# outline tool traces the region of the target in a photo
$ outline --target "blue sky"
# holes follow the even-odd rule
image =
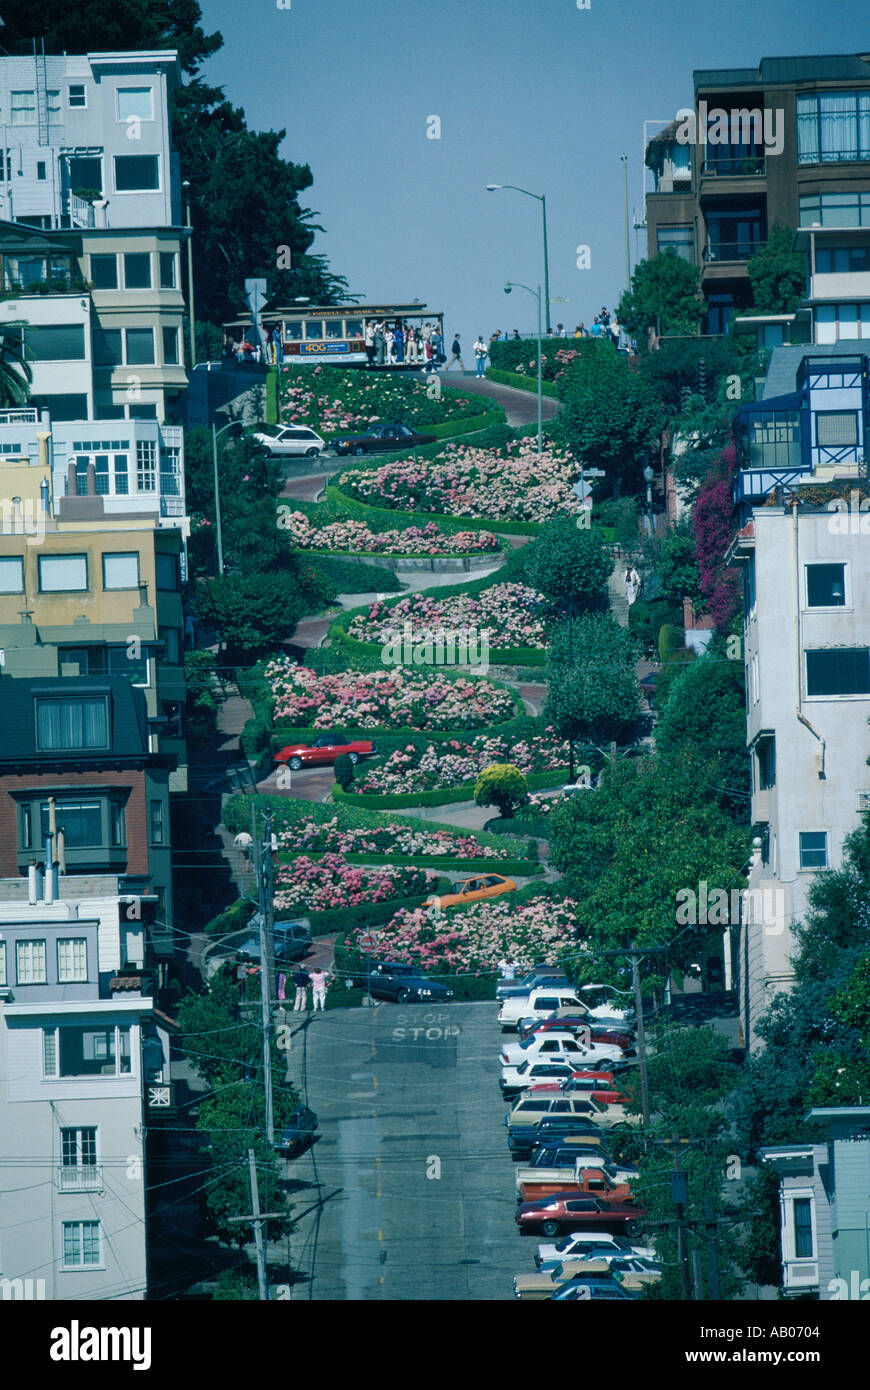
[[[513,192],[486,193],[486,183],[514,183],[547,197],[550,251],[550,294],[571,300],[551,307],[551,321],[587,323],[604,303],[612,310],[626,281],[622,152],[629,156],[629,219],[642,204],[643,120],[668,120],[692,99],[692,69],[755,66],[763,56],[870,51],[866,0],[722,0],[715,6],[694,0],[592,0],[589,10],[577,9],[577,0],[290,0],[291,9],[279,9],[276,0],[201,0],[205,30],[222,32],[226,46],[205,65],[204,76],[244,110],[253,129],[286,129],[284,157],[310,164],[315,180],[305,200],[325,229],[314,244],[366,302],[397,302],[418,298],[445,312],[448,333],[459,329],[468,346],[479,331],[534,329],[535,300],[520,291],[504,296],[506,278],[536,286],[543,274],[540,204]],[[632,268],[645,253],[645,233],[630,230]],[[590,269],[577,270],[577,246],[590,247]],[[426,138],[432,115],[441,118],[440,140]]]

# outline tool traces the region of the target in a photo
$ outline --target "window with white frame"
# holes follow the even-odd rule
[[[97,1267],[102,1266],[101,1241],[101,1223],[97,1221],[62,1222],[63,1242],[62,1269],[67,1270],[78,1268]]]
[[[58,938],[57,951],[58,983],[86,982],[88,978],[87,967],[87,942],[85,938]]]
[[[87,104],[86,99],[86,88],[84,84],[70,84],[68,90],[68,105],[73,108],[85,108]]]
[[[828,868],[828,842],[827,831],[801,831],[799,835],[799,867],[803,870],[813,870]]]
[[[7,982],[6,951],[6,945],[5,941],[0,941],[0,986],[5,986]]]
[[[88,1076],[110,1077],[131,1074],[131,1031],[129,1026],[114,1025],[104,1026],[93,1025],[77,1026],[66,1025],[43,1030],[44,1075],[48,1078],[54,1077],[69,1078]]]
[[[788,1190],[784,1195],[783,1204],[784,1224],[782,1234],[783,1257],[785,1261],[816,1258],[815,1204],[812,1189]]]
[[[18,940],[16,944],[16,980],[18,985],[43,984],[47,982],[46,965],[46,940]]]
[[[806,590],[806,604],[808,608],[844,607],[846,603],[846,566],[842,563],[813,563],[805,565]]]
[[[826,649],[810,649],[805,652],[806,666],[806,686],[807,698],[862,696],[870,695],[870,648],[830,648]]]
[[[82,1186],[89,1176],[96,1173],[98,1160],[97,1127],[62,1127],[60,1131],[60,1148],[62,1175],[73,1180],[69,1185]]]
[[[821,304],[815,306],[815,340],[817,344],[822,345],[846,339],[853,340],[870,338],[870,304],[853,302]]]
[[[142,492],[152,492],[156,490],[157,472],[157,446],[155,441],[147,440],[138,440],[137,445],[137,491]]]

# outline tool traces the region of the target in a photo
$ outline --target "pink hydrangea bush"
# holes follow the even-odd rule
[[[546,631],[540,614],[546,603],[544,597],[534,589],[518,583],[502,583],[485,590],[479,596],[457,595],[440,598],[418,594],[408,595],[396,603],[376,602],[364,613],[357,615],[349,625],[348,635],[358,641],[382,644],[397,634],[404,636],[405,623],[410,623],[412,641],[423,640],[439,630],[488,632],[488,641],[492,648],[527,647],[543,650],[546,645]]]
[[[411,897],[435,890],[438,876],[433,870],[410,867],[351,865],[338,854],[327,854],[316,860],[304,855],[297,856],[291,864],[278,867],[274,909],[285,911],[322,911],[330,909],[355,907],[397,898]]]
[[[401,856],[448,856],[458,859],[507,859],[514,857],[506,847],[483,845],[473,835],[443,830],[416,829],[400,824],[387,824],[373,828],[339,828],[337,816],[328,821],[319,823],[311,819],[278,832],[279,849],[306,854],[330,852],[340,855],[370,853],[394,853]]]
[[[435,522],[428,522],[423,525],[375,532],[365,523],[354,520],[343,520],[320,527],[313,524],[305,513],[283,511],[280,528],[285,532],[291,545],[298,549],[313,551],[434,557],[473,554],[499,551],[501,543],[498,537],[488,532],[463,531],[452,533],[441,531]]]

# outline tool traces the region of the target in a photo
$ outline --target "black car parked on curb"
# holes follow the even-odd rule
[[[382,963],[363,978],[363,988],[368,987],[373,997],[400,1003],[446,1001],[453,997],[452,989],[430,980],[414,965],[394,963]]]

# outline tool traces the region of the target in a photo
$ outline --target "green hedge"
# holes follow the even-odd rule
[[[268,427],[276,425],[278,421],[278,394],[277,390],[278,374],[276,366],[272,366],[267,370],[265,409],[265,421]]]
[[[329,552],[310,557],[308,562],[312,570],[323,575],[335,585],[336,592],[345,594],[369,592],[373,589],[385,592],[399,593],[402,588],[401,582],[394,571],[383,566],[376,567],[372,565],[361,567],[356,558],[350,560],[336,556]]]
[[[435,434],[439,440],[462,434],[480,431],[505,421],[505,410],[493,402],[491,408],[474,416],[446,421],[439,425],[425,425],[420,432]]]
[[[494,382],[537,394],[537,378],[491,367],[486,369],[486,377]],[[558,398],[558,392],[555,382],[542,380],[542,394],[552,398]]]
[[[548,817],[525,820],[498,817],[486,823],[486,833],[498,835],[513,836],[523,834],[549,840],[551,831],[551,823]]]
[[[370,793],[346,793],[334,783],[331,794],[333,799],[341,804],[348,800],[371,809],[384,809],[414,806],[434,806],[451,804],[455,802],[473,800],[475,783],[471,781],[454,788],[429,790],[415,793],[374,794]],[[568,768],[527,774],[526,785],[532,791],[560,786],[567,781]]]

